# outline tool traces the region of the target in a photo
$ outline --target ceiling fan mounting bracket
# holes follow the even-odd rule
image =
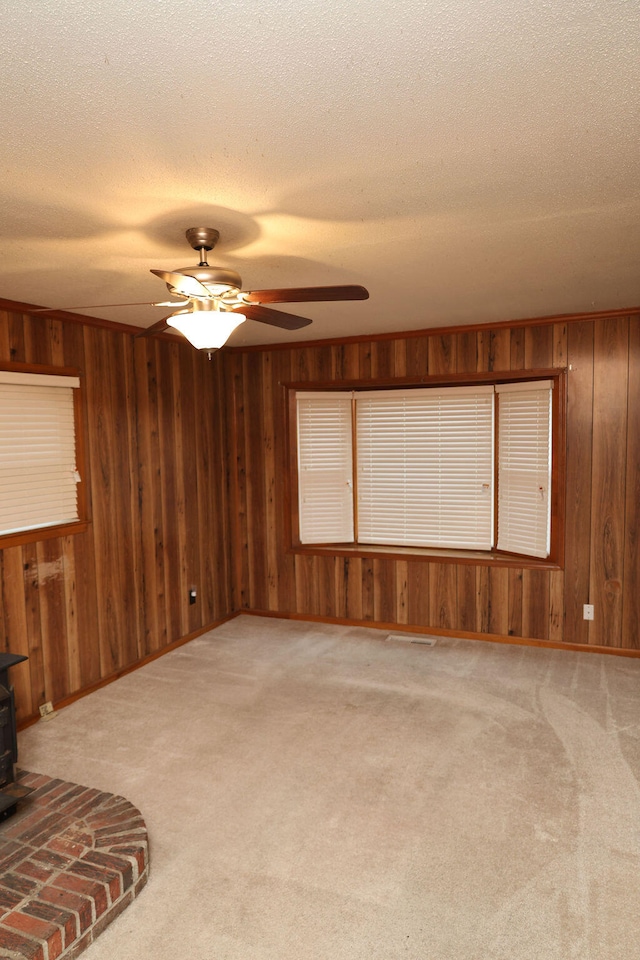
[[[220,236],[219,231],[213,228],[205,227],[193,227],[186,230],[186,238],[194,250],[202,252],[212,250],[218,242]],[[202,257],[203,261],[206,258]]]

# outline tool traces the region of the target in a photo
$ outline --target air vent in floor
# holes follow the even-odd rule
[[[435,645],[437,641],[435,637],[419,635],[412,635],[390,634],[385,638],[387,642],[401,642],[424,645],[430,647]]]

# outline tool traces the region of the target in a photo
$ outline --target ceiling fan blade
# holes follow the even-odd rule
[[[196,278],[178,273],[174,273],[153,269],[150,272],[164,280],[172,288],[185,297],[210,297],[210,294],[206,287],[202,284]]]
[[[155,301],[151,302],[145,302],[124,303],[108,304],[93,304],[68,307],[46,308],[35,308],[28,313],[43,313],[60,311],[65,312],[76,310],[99,309],[121,307],[144,306],[167,306],[180,305],[185,301],[159,302]]]
[[[330,286],[258,290],[247,292],[242,294],[243,299],[250,303],[270,303],[311,302],[351,300],[364,300],[369,298],[369,292],[361,285],[338,285]]]
[[[142,337],[152,336],[170,329],[170,328],[166,321],[174,314],[169,314],[169,315],[146,328],[142,329],[134,335],[135,339]]]
[[[246,303],[231,312],[244,314],[247,318],[285,329],[292,330],[298,329],[308,325],[312,322],[310,319],[297,316],[268,308],[263,306],[250,304]]]

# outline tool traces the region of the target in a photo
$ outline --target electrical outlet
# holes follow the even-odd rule
[[[49,701],[39,706],[39,710],[42,720],[48,720],[53,718],[56,714],[52,702]]]
[[[192,605],[196,603],[197,595],[197,591],[195,587],[193,587],[189,589],[189,604]]]
[[[583,604],[583,620],[589,620],[594,621],[594,604]]]

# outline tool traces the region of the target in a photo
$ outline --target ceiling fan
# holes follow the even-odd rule
[[[163,332],[169,328],[176,328],[197,348],[211,352],[222,347],[233,331],[247,318],[288,330],[295,330],[311,324],[310,319],[273,309],[264,304],[306,302],[361,300],[369,298],[369,292],[361,285],[346,285],[269,289],[242,291],[242,278],[237,272],[223,267],[210,266],[207,261],[207,253],[214,248],[219,238],[219,231],[209,227],[193,227],[186,230],[186,238],[193,249],[199,252],[200,260],[197,265],[180,268],[170,272],[152,268],[151,273],[164,280],[171,295],[182,299],[152,304],[159,306],[174,306],[178,309],[136,335],[147,336]],[[88,306],[66,309],[90,309]],[[130,306],[149,304],[126,304]]]

